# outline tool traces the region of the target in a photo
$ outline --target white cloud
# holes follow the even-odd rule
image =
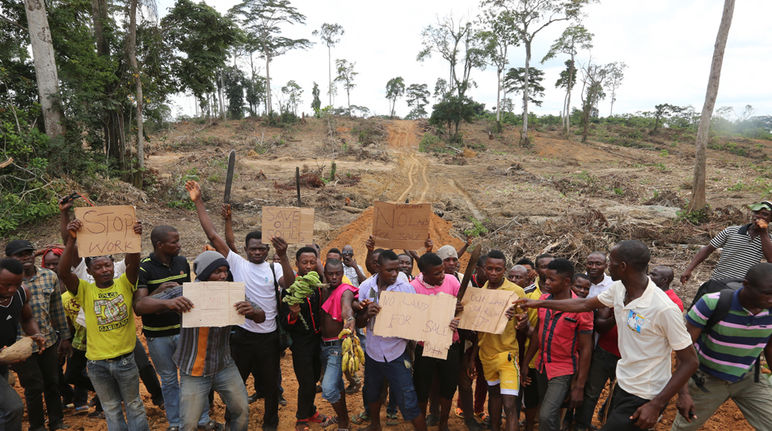
[[[395,0],[386,2],[343,0],[297,0],[292,3],[307,16],[307,25],[287,27],[286,36],[305,37],[317,42],[309,50],[293,51],[275,59],[271,65],[274,95],[291,78],[304,88],[304,98],[300,109],[309,113],[312,82],[319,83],[325,105],[327,84],[327,48],[310,34],[324,22],[341,24],[346,31],[339,45],[333,48],[333,59],[342,58],[355,62],[358,74],[351,96],[352,104],[366,106],[379,115],[388,113],[388,103],[385,97],[385,84],[391,77],[402,76],[407,83],[427,83],[432,90],[437,77],[447,77],[447,65],[436,57],[422,63],[415,61],[421,46],[420,33],[423,28],[451,12],[456,17],[473,18],[479,11],[477,2],[468,0]],[[716,34],[724,2],[716,0],[650,0],[644,1],[608,0],[587,7],[585,25],[595,36],[592,57],[594,62],[624,61],[628,66],[622,87],[618,90],[614,113],[651,110],[655,104],[666,102],[681,105],[692,105],[699,112],[702,106]],[[772,87],[769,83],[769,72],[772,68],[772,32],[768,31],[768,17],[772,15],[772,2],[765,0],[746,0],[737,3],[725,55],[717,106],[732,106],[739,112],[747,104],[753,105],[757,114],[772,114]],[[534,112],[558,114],[564,95],[554,85],[565,58],[556,58],[542,65],[538,62],[562,30],[563,24],[556,24],[537,36],[533,49],[533,66],[544,69],[546,94],[543,107],[534,107]],[[479,87],[470,90],[470,95],[490,108],[495,106],[496,93],[495,70],[489,68],[472,74]],[[516,46],[510,52],[511,67],[523,67],[524,49]],[[174,98],[186,114],[193,113],[192,96]],[[222,13],[237,2],[232,0],[207,1]],[[161,17],[173,4],[173,0],[160,0],[158,4]],[[345,92],[339,88],[335,103],[338,107],[345,104]],[[397,106],[397,113],[404,116],[409,110],[402,101]],[[600,107],[602,115],[608,114],[609,100],[604,100]],[[588,55],[584,52],[579,61],[586,62]],[[572,99],[578,103],[578,90]],[[242,60],[246,70],[249,60]]]

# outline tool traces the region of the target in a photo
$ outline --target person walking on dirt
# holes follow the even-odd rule
[[[362,267],[358,265],[354,256],[354,251],[352,245],[345,245],[341,251],[341,255],[343,264],[344,275],[350,280],[352,286],[357,287],[367,278],[364,274]]]
[[[772,385],[767,377],[759,374],[760,355],[763,351],[768,363],[772,358],[772,263],[757,263],[748,270],[741,288],[735,291],[727,290],[702,296],[686,315],[686,327],[696,347],[699,360],[699,368],[687,385],[679,391],[678,414],[670,431],[698,430],[727,399],[731,398],[738,406],[751,426],[758,430],[772,429]]]
[[[25,288],[22,286],[24,274],[24,265],[16,259],[5,258],[0,260],[0,350],[15,343],[17,339],[17,327],[21,327],[26,334],[34,339],[39,349],[43,349],[46,341],[40,334],[40,330],[34,317]],[[8,367],[11,363],[0,361],[0,429],[8,431],[21,431],[24,411],[24,406],[19,396],[14,389],[8,382]]]
[[[73,259],[76,255],[76,238],[83,225],[80,220],[76,219],[68,224],[69,235],[58,270],[59,279],[75,297],[85,314],[87,346],[86,356],[89,361],[87,365],[88,374],[102,405],[109,430],[149,430],[145,409],[139,394],[139,375],[134,356],[137,339],[132,301],[138,277],[140,258],[139,252],[126,254],[126,272],[117,279],[113,279],[114,272],[112,256],[100,256],[86,259],[88,270],[96,282],[90,283],[77,277],[71,269]],[[141,235],[143,226],[138,221],[133,228],[136,234]],[[122,402],[126,411],[126,420],[123,415]]]
[[[399,263],[397,256],[393,251],[385,250],[378,255],[378,272],[359,286],[359,302],[366,308],[357,315],[357,327],[368,327],[368,338],[365,350],[366,356],[364,372],[365,376],[363,396],[365,404],[368,406],[371,423],[366,429],[370,431],[381,431],[380,420],[381,394],[386,380],[391,389],[390,396],[394,397],[405,420],[411,421],[416,430],[423,431],[427,429],[425,418],[419,409],[417,397],[413,381],[411,359],[407,350],[408,340],[394,337],[381,337],[372,333],[375,318],[380,310],[379,301],[380,291],[390,291],[415,293],[413,286],[398,279]]]
[[[763,201],[749,206],[752,212],[750,224],[729,226],[717,234],[708,245],[703,246],[692,259],[680,277],[681,284],[685,284],[691,277],[693,270],[717,249],[722,248],[719,260],[711,275],[710,279],[701,285],[697,295],[690,306],[699,300],[702,292],[711,292],[719,290],[724,287],[723,283],[715,281],[733,279],[742,280],[750,267],[763,260],[772,261],[772,238],[768,229],[768,225],[772,219],[772,202]]]
[[[322,396],[332,405],[337,417],[337,425],[339,430],[349,429],[349,416],[346,402],[342,368],[342,340],[337,337],[343,329],[347,328],[353,333],[355,329],[355,309],[360,308],[357,300],[358,288],[348,284],[342,283],[343,265],[340,260],[328,259],[325,265],[325,279],[330,286],[323,290],[321,311],[322,362],[326,364],[321,384],[322,388]]]
[[[295,276],[287,256],[287,243],[281,238],[271,238],[271,242],[280,258],[281,265],[277,266],[265,262],[271,246],[262,242],[262,234],[259,230],[248,233],[245,239],[245,258],[229,248],[225,241],[216,232],[201,197],[200,185],[194,181],[188,181],[185,186],[195,206],[200,223],[208,239],[217,251],[226,258],[235,281],[245,282],[247,300],[254,303],[266,313],[266,320],[259,324],[249,319],[242,325],[233,328],[230,341],[231,347],[231,355],[244,382],[251,372],[256,376],[262,388],[265,401],[265,407],[263,419],[263,430],[275,430],[279,423],[278,415],[280,355],[279,330],[277,326],[278,306],[279,301],[278,280],[285,276],[288,285],[294,281]]]
[[[153,228],[150,237],[154,252],[140,262],[139,279],[134,298],[134,311],[142,317],[143,329],[150,355],[161,380],[165,411],[170,431],[176,431],[181,426],[180,405],[180,389],[178,377],[178,369],[172,358],[179,345],[181,322],[181,314],[184,310],[184,301],[180,299],[172,299],[161,301],[148,297],[157,291],[163,291],[190,281],[190,267],[186,258],[179,255],[181,249],[179,232],[176,228],[166,225],[160,225]],[[198,423],[201,428],[207,430],[218,430],[221,425],[209,418],[209,409],[205,409]]]
[[[240,374],[230,355],[230,326],[224,327],[197,327],[181,329],[177,346],[171,358],[180,371],[180,412],[181,430],[192,431],[203,429],[199,423],[203,413],[209,410],[209,395],[211,391],[217,391],[223,401],[227,405],[229,413],[228,429],[236,431],[244,431],[248,430],[249,410],[246,389]],[[193,266],[197,282],[206,281],[229,281],[231,277],[227,260],[217,251],[205,251],[194,260]],[[156,289],[154,293],[142,299],[151,307],[155,301],[164,303],[175,302],[181,313],[188,312],[194,305],[182,295],[182,286],[177,284],[163,289]],[[233,304],[238,313],[257,323],[262,323],[265,319],[265,312],[249,301],[243,300]]]
[[[36,322],[45,341],[44,345],[39,349],[35,346],[33,355],[21,363],[13,365],[24,391],[31,430],[42,429],[45,425],[45,416],[47,411],[49,427],[52,430],[63,428],[63,411],[59,388],[59,376],[62,372],[58,362],[71,354],[71,335],[62,303],[57,275],[52,271],[35,265],[35,251],[31,242],[24,240],[13,240],[6,245],[6,256],[17,260],[22,263],[24,269],[23,284]],[[45,410],[43,403],[45,397]]]
[[[296,430],[308,430],[311,423],[317,423],[324,427],[335,423],[324,415],[318,412],[314,403],[316,392],[316,384],[319,380],[321,375],[321,301],[319,289],[315,289],[301,304],[290,305],[281,300],[279,310],[280,322],[291,336],[292,340],[291,347],[293,368],[298,384],[296,420]],[[304,246],[297,250],[296,255],[297,276],[305,276],[309,273],[316,270],[318,257],[317,251],[314,247]],[[288,289],[291,283],[285,284],[284,276],[278,281],[284,288],[280,297],[285,298],[289,293]]]
[[[616,282],[608,289],[596,297],[558,300],[517,300],[516,304],[527,307],[538,307],[567,312],[582,312],[604,307],[612,307],[617,322],[622,322],[619,327],[619,346],[621,357],[616,369],[617,384],[613,394],[610,413],[602,430],[645,430],[654,426],[668,402],[684,385],[697,368],[699,362],[679,309],[647,276],[646,271],[650,258],[649,249],[641,242],[634,239],[618,242],[610,252],[609,273]],[[671,375],[671,355],[674,350],[678,361]]]

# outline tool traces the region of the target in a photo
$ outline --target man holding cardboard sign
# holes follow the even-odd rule
[[[405,419],[412,422],[416,430],[423,431],[427,430],[425,419],[419,408],[411,371],[412,366],[409,355],[406,351],[408,341],[402,338],[377,336],[371,332],[380,309],[379,301],[380,293],[384,291],[415,293],[414,287],[397,279],[399,264],[398,256],[388,249],[380,253],[378,260],[379,272],[360,285],[359,301],[365,308],[357,317],[357,327],[368,327],[368,337],[366,345],[365,378],[363,396],[365,404],[368,406],[371,423],[367,430],[380,431],[381,390],[386,379],[392,391],[391,395],[395,397]]]
[[[117,279],[113,280],[113,261],[111,255],[86,258],[89,273],[94,277],[94,284],[78,278],[71,269],[76,250],[75,240],[84,225],[77,218],[68,224],[69,237],[58,268],[58,274],[60,279],[81,305],[86,317],[88,373],[103,407],[109,430],[149,430],[145,409],[139,394],[139,374],[134,358],[134,351],[137,339],[132,302],[138,275],[140,257],[138,252],[126,254],[126,272]],[[133,225],[133,234],[142,235],[142,225],[138,222]],[[126,421],[123,415],[122,402],[126,411]]]
[[[217,234],[203,202],[199,184],[194,181],[188,181],[185,186],[196,207],[197,214],[202,227],[209,240],[218,252],[224,256],[229,264],[234,280],[244,282],[247,300],[256,304],[265,312],[266,318],[261,324],[247,319],[244,325],[234,327],[231,337],[231,354],[244,382],[252,372],[264,390],[265,406],[263,421],[263,429],[275,430],[278,426],[279,380],[280,353],[279,334],[277,326],[278,306],[278,281],[284,276],[289,284],[294,281],[295,276],[287,255],[287,242],[281,238],[274,237],[270,239],[280,259],[281,265],[277,266],[265,261],[271,246],[262,242],[263,234],[260,230],[248,233],[245,242],[246,258],[231,250],[224,239]]]

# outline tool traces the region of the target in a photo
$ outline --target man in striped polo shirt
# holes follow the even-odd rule
[[[142,316],[143,332],[146,338],[149,352],[161,380],[166,415],[170,431],[177,431],[180,426],[180,393],[177,367],[171,358],[178,346],[181,323],[181,313],[185,310],[180,298],[176,298],[162,301],[148,296],[190,281],[190,267],[185,257],[179,255],[181,249],[180,236],[176,228],[166,225],[159,225],[152,230],[150,236],[154,251],[140,262],[138,285],[134,298],[134,308],[136,313]],[[210,430],[219,428],[217,423],[210,420],[207,409],[198,422],[202,428]]]
[[[689,264],[679,279],[683,285],[690,279],[692,271],[711,254],[717,249],[722,248],[721,256],[710,278],[712,280],[743,279],[750,267],[760,262],[761,259],[772,262],[772,238],[767,227],[772,219],[772,202],[764,201],[750,206],[752,213],[751,224],[729,226],[720,232],[706,245],[701,248]]]
[[[677,416],[671,431],[697,430],[729,397],[733,399],[748,421],[757,430],[772,430],[772,387],[766,375],[756,378],[753,369],[763,351],[768,362],[772,358],[772,344],[769,339],[772,334],[772,263],[758,263],[748,271],[743,283],[744,287],[734,292],[728,313],[707,329],[706,324],[718,307],[720,292],[704,295],[686,315],[687,329],[695,343],[700,365],[692,380],[679,393],[678,409],[681,414]]]

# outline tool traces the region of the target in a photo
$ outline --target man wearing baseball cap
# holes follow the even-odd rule
[[[707,283],[724,280],[743,280],[748,270],[763,259],[772,263],[772,238],[767,227],[772,218],[772,202],[763,201],[749,206],[752,212],[750,224],[730,226],[721,231],[711,240],[709,244],[702,247],[693,258],[679,279],[683,285],[689,280],[694,269],[718,248],[722,248],[721,256]],[[716,291],[708,286],[701,286],[695,301],[701,298],[700,292]]]
[[[58,286],[58,276],[52,271],[35,265],[35,250],[33,244],[26,240],[13,240],[6,245],[6,256],[15,259],[23,265],[23,285],[29,298],[29,304],[44,341],[41,346],[35,346],[34,354],[23,362],[13,366],[24,389],[25,397],[31,430],[43,429],[45,425],[45,414],[47,410],[50,431],[64,428],[62,406],[59,390],[59,360],[71,353],[71,337]],[[44,411],[43,402],[44,397],[46,406]]]

